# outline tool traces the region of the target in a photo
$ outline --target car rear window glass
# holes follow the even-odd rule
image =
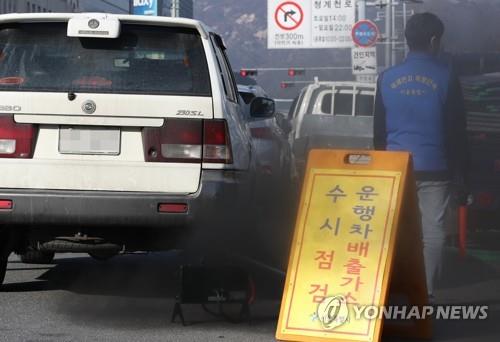
[[[366,95],[358,94],[356,100],[356,115],[359,116],[373,116],[374,108],[374,96],[370,95]]]
[[[336,95],[335,93],[334,110],[334,114],[337,115],[352,115],[353,95],[348,93],[347,94],[337,93]]]
[[[374,102],[374,97],[371,95],[367,95],[358,94],[356,97],[356,105],[355,116],[373,116]],[[335,96],[335,115],[352,115],[352,94],[342,94],[337,93]],[[328,93],[323,96],[321,104],[321,113],[328,114],[332,114],[332,94]]]
[[[77,92],[147,94],[172,95],[211,96],[211,91],[208,67],[200,35],[196,29],[122,24],[120,38],[114,39],[90,38],[73,38],[66,35],[67,23],[28,23],[0,27],[0,90],[6,91]]]
[[[321,112],[325,114],[332,114],[332,94],[330,93],[326,93],[328,94],[325,94],[322,100],[321,107]]]

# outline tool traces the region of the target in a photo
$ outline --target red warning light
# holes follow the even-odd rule
[[[243,77],[252,76],[256,76],[258,74],[258,70],[256,69],[247,69],[245,68],[240,70],[240,75]]]
[[[297,76],[302,75],[305,73],[305,69],[303,68],[289,68],[288,71],[288,75],[289,77],[293,77]]]
[[[288,82],[285,81],[281,82],[280,87],[283,89],[294,87],[296,85],[292,82]]]

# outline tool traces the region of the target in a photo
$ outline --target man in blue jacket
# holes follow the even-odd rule
[[[431,299],[433,295],[434,279],[440,268],[442,259],[442,252],[445,241],[445,216],[450,200],[452,182],[466,183],[466,158],[467,154],[466,121],[463,96],[459,80],[450,67],[437,59],[444,30],[444,25],[438,17],[430,13],[415,14],[408,22],[405,34],[410,50],[408,57],[403,63],[385,71],[379,77],[375,109],[375,148],[379,150],[410,151],[413,158],[422,223],[424,251],[428,291]]]

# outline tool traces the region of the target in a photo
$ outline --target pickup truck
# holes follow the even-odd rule
[[[320,82],[316,81],[303,89],[293,102],[289,112],[289,118],[292,128],[289,138],[296,164],[298,174],[301,175],[306,163],[309,150],[316,148],[340,148],[369,149],[373,148],[373,113],[376,90],[376,84],[368,84],[353,82]]]

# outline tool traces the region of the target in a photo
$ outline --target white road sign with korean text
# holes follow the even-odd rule
[[[355,0],[268,0],[268,49],[324,48],[349,48],[353,47],[352,35],[352,28],[355,22]]]
[[[357,47],[352,49],[352,71],[353,75],[372,75],[377,74],[377,51],[376,47],[366,48],[359,48]]]

